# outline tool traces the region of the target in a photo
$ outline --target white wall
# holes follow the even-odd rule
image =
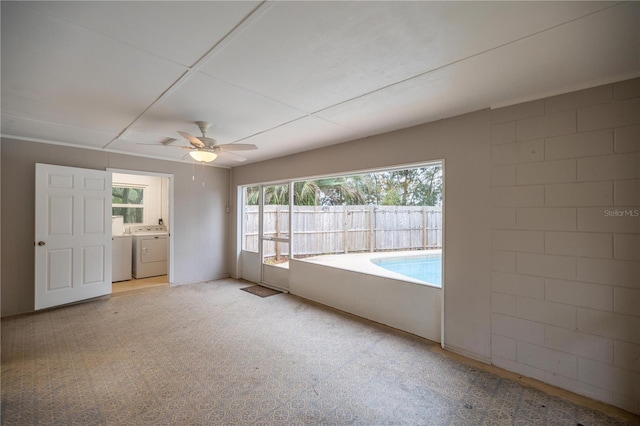
[[[487,362],[490,358],[490,177],[489,153],[490,111],[486,110],[458,117],[325,148],[232,169],[233,186],[263,182],[292,179],[335,173],[343,173],[444,159],[445,187],[444,286],[445,299],[444,346]],[[293,273],[288,287],[293,294],[300,285]],[[232,235],[230,242],[231,252],[237,254],[237,235]],[[237,257],[233,256],[229,270],[236,274]],[[236,230],[236,213],[230,229]]]
[[[174,215],[172,219],[173,257],[174,262],[173,285],[228,277],[228,252],[225,246],[228,229],[228,216],[225,212],[227,184],[225,168],[201,167],[194,182],[192,178],[193,167],[189,164],[163,161],[97,151],[7,139],[3,139],[1,144],[2,224],[1,245],[2,265],[1,276],[2,286],[1,290],[2,316],[32,311],[34,302],[34,256],[35,162],[102,170],[108,168],[174,174]]]
[[[499,366],[635,412],[640,412],[640,160],[640,78],[499,109],[492,112],[491,182],[494,223],[492,233],[493,262],[492,283],[492,362]]]

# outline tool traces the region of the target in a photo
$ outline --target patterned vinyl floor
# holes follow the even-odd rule
[[[283,294],[263,298],[238,290],[248,284],[230,279],[178,287],[168,287],[121,295],[39,313],[3,319],[2,324],[1,412],[3,425],[61,424],[84,425],[325,424],[492,425],[618,425],[635,423],[635,417],[609,416],[603,412],[559,398],[442,355],[431,342]]]

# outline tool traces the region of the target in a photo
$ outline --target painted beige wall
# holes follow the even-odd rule
[[[2,164],[1,158],[2,148],[2,141],[0,138],[0,188],[3,186],[1,185],[2,179],[2,168],[1,164]],[[2,216],[1,211],[2,201],[1,192],[0,194],[0,240],[1,242],[2,234],[1,230],[2,228],[1,224],[2,222]],[[0,305],[1,307],[2,297],[1,293],[2,294],[1,290],[2,286],[2,274],[0,273]],[[2,244],[0,244],[0,272],[2,271]]]
[[[225,212],[227,185],[227,170],[213,167],[198,167],[195,181],[192,180],[193,168],[190,164],[163,161],[83,149],[13,140],[3,138],[1,148],[1,202],[3,207],[2,216],[1,252],[2,256],[1,287],[2,316],[32,311],[34,300],[34,254],[33,250],[35,211],[35,162],[75,167],[104,170],[108,168],[174,174],[174,215],[172,219],[173,257],[174,262],[173,285],[228,277],[228,252],[225,248],[228,216]]]
[[[489,161],[490,111],[485,110],[462,116],[299,154],[232,169],[233,186],[262,182],[282,180],[336,173],[341,173],[444,159],[445,164],[445,306],[444,345],[451,349],[488,362],[490,358],[490,193],[490,165]],[[236,235],[231,234],[231,253],[237,253]],[[236,257],[232,256],[230,270],[236,272]],[[230,228],[235,231],[237,214],[233,214]],[[290,283],[292,289],[296,284]]]

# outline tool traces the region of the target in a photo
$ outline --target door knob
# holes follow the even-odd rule
[[[46,243],[44,241],[40,241],[36,244],[38,244],[38,246],[44,246]]]

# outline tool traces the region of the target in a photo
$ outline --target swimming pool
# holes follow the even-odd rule
[[[388,270],[394,272],[441,287],[442,283],[442,258],[440,253],[424,255],[396,257],[371,259],[371,262],[378,266]]]

